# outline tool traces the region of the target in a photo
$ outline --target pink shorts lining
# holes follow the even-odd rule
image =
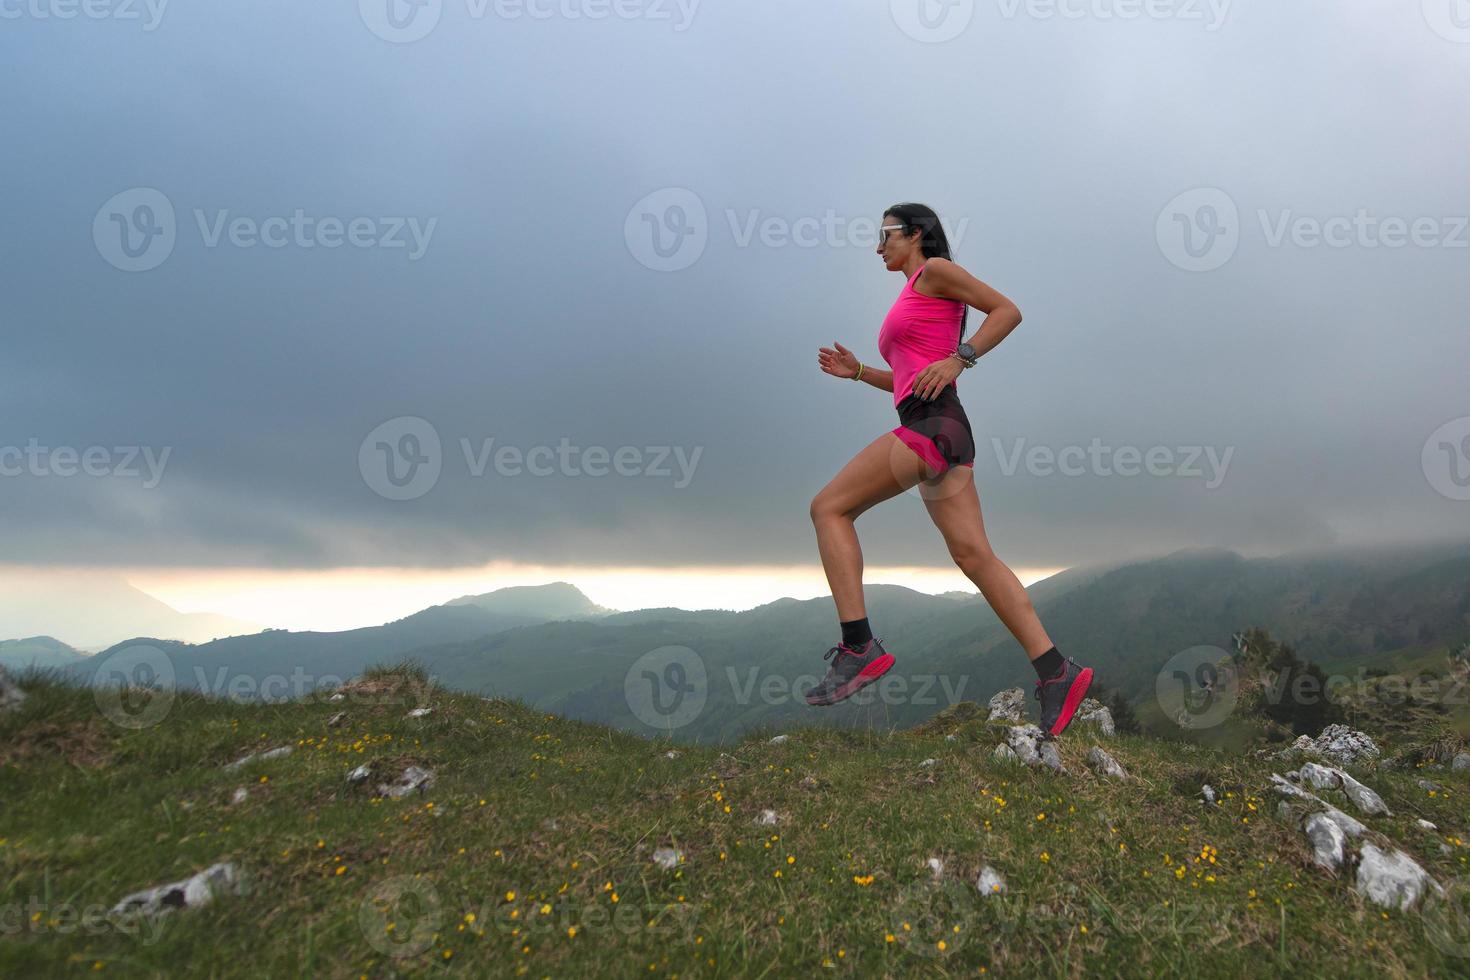
[[[924,436],[904,426],[900,426],[890,431],[910,448],[934,471],[936,476],[947,471],[949,465],[932,441]],[[973,468],[973,461],[961,464]]]

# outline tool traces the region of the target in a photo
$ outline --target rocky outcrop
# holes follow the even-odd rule
[[[1097,729],[1100,734],[1106,737],[1114,737],[1116,733],[1115,723],[1110,710],[1100,702],[1091,698],[1084,698],[1079,707],[1073,723],[1089,725]]]
[[[416,765],[408,765],[391,780],[379,780],[376,785],[377,795],[384,797],[400,798],[416,792],[422,795],[433,786],[436,777],[432,771]],[[368,785],[374,779],[375,771],[373,764],[369,763],[357,767],[348,774],[347,781],[353,786]]]
[[[996,721],[1022,723],[1026,721],[1027,701],[1023,688],[1017,687],[998,692],[989,701],[989,713],[987,721],[992,722]]]
[[[241,876],[234,864],[225,862],[216,864],[188,878],[132,893],[119,901],[112,909],[112,914],[120,916],[144,915],[154,916],[180,908],[196,908],[209,904],[216,897],[229,894],[239,894],[242,888]]]
[[[1282,758],[1292,759],[1304,756],[1316,756],[1330,760],[1342,765],[1353,765],[1376,760],[1380,754],[1379,747],[1368,735],[1340,724],[1334,724],[1326,727],[1315,739],[1305,735],[1300,736],[1292,745],[1277,755]]]
[[[1378,794],[1340,769],[1309,762],[1303,765],[1299,770],[1287,773],[1287,778],[1297,782],[1303,782],[1319,790],[1331,790],[1343,792],[1359,811],[1369,815],[1391,815],[1390,810]]]
[[[1006,731],[1006,740],[1004,744],[1010,751],[1010,755],[1003,755],[997,750],[996,754],[998,758],[1008,759],[1013,757],[1022,764],[1029,766],[1045,766],[1060,774],[1066,772],[1054,741],[1046,738],[1037,726],[1028,724],[1023,726],[1011,726]]]
[[[1413,907],[1429,892],[1444,893],[1442,889],[1417,862],[1401,850],[1383,851],[1371,843],[1364,843],[1361,850],[1354,890],[1377,905],[1405,911]]]
[[[1127,779],[1127,774],[1121,765],[1099,746],[1094,746],[1089,752],[1087,759],[1089,766],[1101,775],[1120,780]]]

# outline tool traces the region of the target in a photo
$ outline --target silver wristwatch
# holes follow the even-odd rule
[[[977,358],[975,349],[968,343],[959,343],[957,350],[953,353],[964,363],[966,368],[972,367],[975,365]]]

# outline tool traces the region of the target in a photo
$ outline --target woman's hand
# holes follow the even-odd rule
[[[859,361],[851,352],[840,344],[834,341],[834,349],[824,347],[819,349],[819,365],[824,372],[842,379],[852,379],[856,376],[859,366]]]
[[[956,357],[950,356],[931,363],[921,370],[914,380],[912,391],[924,400],[933,400],[946,387],[957,378],[964,369],[963,363]]]

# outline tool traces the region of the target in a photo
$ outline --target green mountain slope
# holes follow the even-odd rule
[[[1105,741],[1129,778],[1105,780],[1085,764],[1092,733],[1075,728],[1061,741],[1065,775],[996,760],[997,730],[980,723],[883,734],[795,728],[780,745],[757,733],[724,747],[682,747],[544,713],[521,702],[434,690],[426,716],[406,716],[423,692],[404,675],[385,674],[344,700],[249,706],[185,693],[170,697],[161,720],[138,728],[114,723],[88,690],[30,678],[24,707],[0,718],[0,908],[8,909],[0,976],[398,977],[450,975],[510,977],[977,976],[1419,977],[1463,975],[1470,932],[1442,903],[1405,911],[1380,909],[1313,862],[1305,835],[1275,815],[1271,760],[1136,737]],[[1422,771],[1358,770],[1393,811],[1365,820],[1446,884],[1466,875],[1468,772],[1433,772],[1438,790],[1421,788]],[[106,910],[133,890],[186,877],[220,861],[238,868],[244,892],[150,920],[111,920]],[[372,786],[413,764],[434,775],[422,792],[395,799]],[[228,770],[230,761],[276,746],[291,752]],[[1003,891],[975,887],[986,866],[1004,878]],[[1221,791],[1213,806],[1199,798],[1204,783]],[[361,765],[373,774],[358,788],[348,778]],[[153,702],[133,700],[132,718]]]

